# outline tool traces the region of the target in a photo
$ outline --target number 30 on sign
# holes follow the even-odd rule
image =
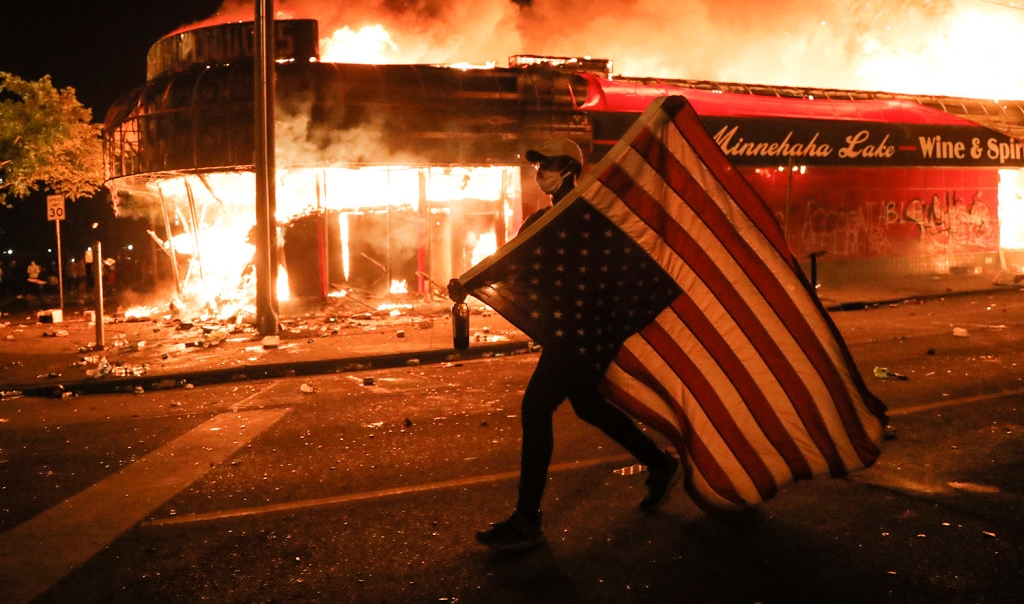
[[[47,195],[47,219],[50,221],[59,221],[65,219],[65,201],[63,195]]]

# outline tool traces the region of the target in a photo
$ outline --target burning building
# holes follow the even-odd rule
[[[720,146],[776,213],[797,256],[822,255],[821,280],[947,271],[954,268],[999,267],[1010,249],[1023,248],[1010,234],[1024,230],[1018,170],[1024,166],[1024,104],[1014,102],[612,76],[610,60],[517,56],[504,68],[329,63],[318,60],[316,20],[284,20],[276,22],[276,217],[280,232],[278,297],[322,298],[339,294],[380,297],[397,290],[427,296],[515,234],[523,217],[544,203],[521,156],[526,149],[556,135],[578,141],[590,164],[599,160],[653,98],[670,93],[687,96]],[[148,216],[180,297],[194,304],[231,308],[253,300],[251,232],[255,219],[252,23],[233,23],[178,32],[161,39],[149,50],[147,83],[123,96],[108,113],[105,126],[106,166],[119,213]]]

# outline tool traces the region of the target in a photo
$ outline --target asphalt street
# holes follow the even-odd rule
[[[22,396],[0,399],[0,599],[6,602],[565,602],[1024,602],[1019,589],[1024,553],[1024,484],[1024,433],[1021,334],[1024,306],[1018,291],[1002,291],[880,305],[832,314],[870,388],[890,406],[893,437],[874,466],[845,479],[817,479],[793,485],[750,514],[725,520],[703,514],[679,490],[659,513],[639,513],[645,471],[607,439],[575,418],[567,404],[556,415],[556,455],[545,505],[546,546],[522,556],[496,555],[477,545],[472,534],[509,513],[518,467],[518,399],[537,356],[525,350],[390,366],[363,365],[339,371],[232,380],[206,385],[54,397]],[[376,326],[367,337],[397,342],[396,328]],[[903,375],[906,379],[877,379],[876,367]],[[295,349],[309,343],[305,334],[295,337]]]

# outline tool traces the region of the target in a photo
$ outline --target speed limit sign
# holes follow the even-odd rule
[[[47,219],[50,221],[59,221],[65,219],[65,201],[63,195],[47,195]]]

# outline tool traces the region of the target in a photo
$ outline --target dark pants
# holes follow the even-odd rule
[[[530,519],[539,511],[553,449],[553,414],[562,402],[568,399],[578,417],[601,430],[648,467],[657,467],[666,461],[667,456],[624,412],[607,401],[597,390],[597,382],[563,362],[555,354],[544,351],[523,395],[521,416],[523,433],[519,497],[516,508]]]

